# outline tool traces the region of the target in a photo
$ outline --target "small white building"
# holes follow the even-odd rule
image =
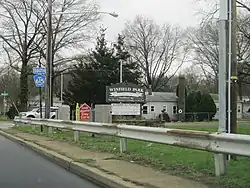
[[[162,110],[165,109],[169,116],[171,120],[177,120],[177,113],[178,97],[177,97],[175,92],[152,92],[152,95],[149,95],[147,91],[146,94],[146,102],[147,103],[142,106],[142,116],[146,119],[157,119],[161,113]],[[246,118],[250,119],[250,101],[249,97],[243,97],[243,99],[242,100],[238,100],[237,109],[237,118],[239,119]],[[214,101],[217,109],[217,113],[215,115],[213,119],[218,120],[219,118],[219,99],[218,94],[210,94]]]
[[[174,92],[152,92],[152,94],[150,96],[147,91],[146,94],[146,105],[145,103],[142,107],[142,117],[144,117],[146,119],[154,119],[158,118],[161,113],[162,110],[165,109],[169,116],[171,120],[175,120],[177,119],[176,114],[177,116],[177,106],[178,98]]]
[[[245,119],[250,119],[250,100],[249,96],[243,96],[241,101],[242,105],[242,118]]]
[[[247,107],[246,103],[238,99],[237,106],[237,119],[239,119],[243,118],[243,115],[245,111],[247,111],[248,108],[250,111],[250,105],[248,106]],[[213,99],[215,103],[217,111],[213,119],[218,120],[219,118],[219,95],[217,94],[211,94],[210,92],[210,95]],[[249,114],[250,116],[250,113]]]

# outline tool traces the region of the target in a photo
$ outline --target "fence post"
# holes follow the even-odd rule
[[[74,131],[74,141],[77,142],[79,141],[80,133],[80,131]]]

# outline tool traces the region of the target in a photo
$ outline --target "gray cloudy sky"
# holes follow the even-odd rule
[[[167,23],[184,27],[189,26],[193,26],[197,25],[200,19],[201,14],[197,14],[200,12],[201,8],[204,9],[204,4],[198,3],[198,0],[96,0],[100,3],[102,11],[115,12],[119,14],[119,18],[114,18],[110,16],[105,16],[102,23],[105,27],[108,27],[107,36],[107,40],[113,41],[116,36],[124,27],[124,23],[128,20],[133,20],[135,16],[139,14],[147,16],[153,19],[159,23]]]

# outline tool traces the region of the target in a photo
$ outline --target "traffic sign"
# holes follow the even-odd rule
[[[90,121],[91,117],[90,112],[91,114],[91,107],[85,103],[81,105],[79,109],[80,113],[80,121]]]
[[[46,68],[40,67],[35,67],[37,68],[33,68],[33,74],[36,75],[45,75],[46,73]]]
[[[33,77],[36,87],[44,87],[45,85],[45,79],[46,79],[45,75],[34,75]]]
[[[5,92],[1,93],[1,96],[5,96],[4,97],[8,96],[8,92],[4,91]]]

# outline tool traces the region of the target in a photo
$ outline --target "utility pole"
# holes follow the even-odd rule
[[[51,76],[52,52],[52,39],[51,41],[52,37],[52,0],[48,0],[48,4],[47,19],[47,39],[46,56],[46,69],[47,74],[46,75],[45,100],[45,118],[48,119],[50,118],[50,114],[51,98]]]
[[[237,91],[237,82],[238,78],[237,73],[237,57],[236,46],[237,40],[236,42],[237,24],[237,15],[236,10],[237,12],[236,4],[236,0],[231,0],[232,2],[231,1],[232,9],[231,7],[232,13],[232,20],[231,27],[232,25],[231,46],[232,51],[231,58],[232,62],[231,69],[231,82],[232,86],[231,101],[232,114],[231,119],[231,133],[237,133],[237,104],[238,100]]]

